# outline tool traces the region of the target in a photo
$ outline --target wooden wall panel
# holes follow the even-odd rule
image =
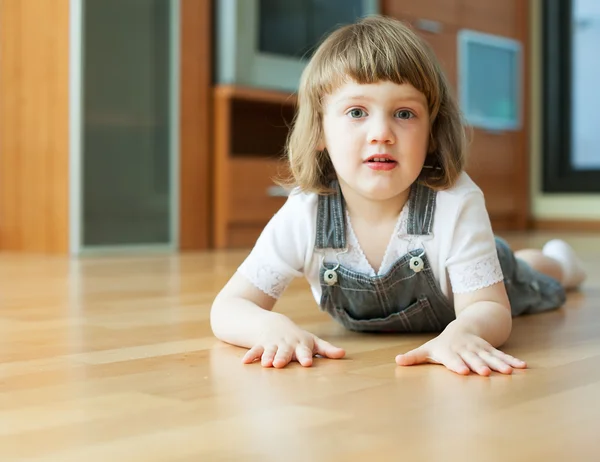
[[[515,161],[515,192],[519,202],[515,217],[515,228],[521,230],[530,229],[531,209],[530,174],[531,164],[530,139],[531,133],[530,110],[529,112],[531,95],[530,82],[530,71],[531,67],[530,60],[530,1],[515,1],[515,38],[522,43],[522,62],[523,66],[522,73],[522,129],[518,132],[517,145],[517,152],[520,156]]]
[[[457,25],[459,24],[460,0],[388,0],[382,2],[382,10],[383,14],[393,17],[409,24],[432,48],[443,68],[452,86],[456,89],[457,81],[457,49],[456,45]]]
[[[460,0],[460,25],[464,28],[478,30],[486,33],[519,39],[518,32],[517,16],[523,5],[527,6],[528,0]]]
[[[461,0],[383,0],[382,5],[384,14],[398,18],[408,17],[417,19],[418,18],[441,22],[442,23],[456,25],[459,21],[459,4]]]
[[[507,0],[500,2],[489,0],[461,0],[461,8],[462,28],[470,29],[519,40],[523,50],[523,72],[521,76],[522,87],[521,104],[523,125],[520,130],[492,133],[477,128],[473,130],[473,143],[469,152],[470,161],[467,170],[474,180],[482,189],[486,197],[486,203],[496,230],[523,230],[528,227],[530,207],[529,178],[529,128],[527,107],[529,99],[528,78],[528,3],[517,0]]]
[[[408,22],[420,36],[430,44],[441,62],[456,93],[457,91],[457,33],[462,29],[469,29],[516,39],[522,43],[524,70],[522,76],[523,91],[522,96],[523,126],[520,131],[492,133],[476,128],[470,132],[472,142],[469,147],[469,162],[466,170],[484,192],[488,209],[492,222],[497,230],[510,229],[526,229],[528,225],[529,209],[529,150],[528,143],[529,129],[527,108],[529,95],[528,82],[528,2],[519,0],[382,0],[383,13]]]
[[[211,43],[212,17],[210,0],[181,0],[181,44],[180,155],[180,250],[196,250],[208,248],[210,242],[209,238],[210,220],[209,182],[210,152],[210,136],[212,128],[210,123],[211,105]]]
[[[69,207],[69,0],[0,0],[0,250],[52,253],[64,253],[68,252]]]

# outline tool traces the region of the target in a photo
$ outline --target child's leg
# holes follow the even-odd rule
[[[534,269],[553,278],[562,283],[563,277],[563,272],[561,264],[556,260],[543,254],[541,250],[528,248],[515,251],[515,256],[529,264]]]
[[[581,262],[571,247],[565,242],[558,239],[554,239],[545,244],[542,250],[530,249],[525,249],[514,252],[516,257],[523,260],[536,270],[553,278],[559,281],[565,289],[577,288],[585,279],[586,275]]]

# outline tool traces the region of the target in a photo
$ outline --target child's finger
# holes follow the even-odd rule
[[[284,345],[279,345],[277,352],[273,361],[273,366],[277,368],[283,367],[291,361],[294,350],[294,348],[287,344],[282,344]]]
[[[504,374],[512,374],[513,370],[511,366],[501,359],[495,356],[489,352],[484,350],[484,351],[479,352],[479,356],[482,360],[486,362],[491,369]]]
[[[277,346],[275,345],[271,345],[273,346],[266,347],[262,355],[261,364],[264,367],[272,367],[274,358],[277,351]]]
[[[313,361],[313,354],[310,348],[302,344],[300,344],[296,347],[295,352],[296,360],[303,366],[311,366]]]
[[[403,366],[408,366],[426,363],[430,361],[428,356],[429,354],[428,349],[422,346],[408,352],[404,354],[397,355],[395,359],[397,364]]]
[[[452,352],[448,352],[439,356],[439,362],[450,370],[455,372],[461,375],[468,375],[470,372],[470,368],[466,365],[464,361],[458,354]]]
[[[527,368],[526,362],[505,353],[499,350],[494,349],[490,353],[504,362],[514,368]]]
[[[253,362],[257,359],[261,359],[260,358],[263,353],[264,349],[262,345],[256,345],[253,347],[247,352],[246,353],[242,359],[243,364],[248,364]]]
[[[491,373],[492,364],[488,363],[485,359],[470,351],[462,352],[461,351],[460,356],[466,365],[474,372],[480,375],[485,376],[489,376]]]
[[[341,348],[336,347],[326,341],[314,336],[315,353],[328,358],[335,359],[339,359],[345,357],[345,351]]]

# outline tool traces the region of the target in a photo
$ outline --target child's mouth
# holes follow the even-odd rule
[[[397,162],[391,159],[385,158],[374,158],[376,159],[371,159],[364,162],[368,167],[374,170],[379,170],[388,171],[393,169],[397,166]]]
[[[371,163],[382,162],[387,163],[392,162],[396,162],[390,159],[373,159],[371,160],[366,161],[369,162],[373,162]]]

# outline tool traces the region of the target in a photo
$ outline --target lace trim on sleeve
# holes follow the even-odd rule
[[[258,262],[254,265],[250,260],[246,260],[237,270],[243,275],[256,287],[266,294],[275,299],[279,299],[294,277],[293,275],[286,275],[266,263]]]
[[[453,293],[463,293],[475,291],[492,285],[503,280],[503,275],[497,254],[491,254],[484,258],[473,263],[469,263],[455,267],[450,267],[448,271],[452,287]]]

